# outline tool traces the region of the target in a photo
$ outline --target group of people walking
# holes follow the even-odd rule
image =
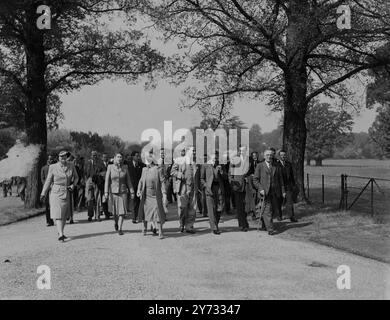
[[[108,220],[113,215],[115,229],[119,235],[123,235],[123,223],[125,215],[132,211],[132,223],[142,222],[142,235],[148,235],[148,222],[151,232],[158,235],[160,239],[164,239],[163,226],[167,219],[168,205],[176,200],[179,222],[178,231],[192,234],[196,232],[194,226],[197,214],[209,218],[211,232],[216,235],[220,234],[219,225],[221,214],[236,214],[240,231],[249,231],[248,214],[261,223],[261,229],[272,235],[276,233],[273,222],[274,217],[281,221],[284,213],[291,222],[296,222],[293,205],[296,194],[296,186],[291,163],[287,159],[285,150],[279,150],[279,159],[277,159],[275,149],[271,148],[264,152],[264,159],[260,161],[258,153],[254,151],[247,160],[246,147],[239,147],[238,152],[225,164],[219,163],[219,154],[205,155],[205,164],[196,164],[196,152],[194,147],[182,150],[180,156],[171,163],[165,162],[165,150],[161,148],[158,160],[150,151],[141,162],[140,152],[135,151],[125,159],[122,153],[118,153],[110,160],[106,153],[100,159],[96,151],[92,151],[90,159],[85,163],[79,158],[74,159],[70,152],[63,151],[59,153],[59,160],[56,164],[53,155],[48,156],[48,164],[42,168],[41,175],[43,185],[41,199],[46,205],[46,218],[48,227],[53,225],[55,219],[60,242],[65,240],[64,229],[67,219],[72,225],[74,208],[80,209],[83,204],[87,207],[88,221],[99,220],[102,212]]]
[[[24,177],[14,176],[16,177],[12,177],[9,179],[4,179],[4,180],[0,182],[0,187],[2,190],[3,197],[5,198],[8,196],[12,196],[12,192],[13,186],[16,186],[16,196],[21,198],[23,202],[25,198],[26,178]]]

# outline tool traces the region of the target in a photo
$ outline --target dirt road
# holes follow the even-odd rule
[[[174,207],[170,207],[169,221],[165,225],[165,239],[161,240],[150,234],[143,236],[140,229],[142,225],[126,220],[124,224],[125,235],[120,236],[114,231],[113,220],[87,223],[86,212],[75,214],[76,224],[66,226],[65,234],[70,238],[65,244],[58,242],[55,227],[45,227],[45,220],[42,216],[6,226],[0,227],[0,299],[390,299],[390,265],[312,243],[283,238],[279,235],[269,236],[265,233],[252,230],[246,233],[238,231],[236,219],[225,220],[220,226],[222,234],[218,236],[210,233],[207,218],[198,218],[196,225],[197,233],[193,235],[178,233]],[[51,290],[37,289],[37,268],[41,265],[49,265],[51,273]],[[341,265],[348,265],[351,271],[351,289],[338,290],[336,283],[338,277],[337,268]]]

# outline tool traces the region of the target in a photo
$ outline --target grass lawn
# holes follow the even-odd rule
[[[375,215],[390,214],[390,160],[374,160],[370,159],[350,160],[331,160],[324,160],[322,167],[309,166],[305,166],[305,173],[309,173],[309,199],[314,203],[318,204],[322,202],[322,179],[321,175],[324,175],[324,184],[325,188],[324,197],[325,204],[337,209],[340,202],[341,188],[341,174],[347,174],[348,198],[348,204],[351,205],[368,182],[371,177],[376,179],[373,188],[373,206]],[[362,213],[371,214],[371,184],[366,189],[355,203],[351,209]]]
[[[0,225],[4,225],[8,224],[34,216],[43,212],[43,209],[24,209],[24,204],[19,197],[14,196],[6,197],[5,199],[1,193],[0,198]]]

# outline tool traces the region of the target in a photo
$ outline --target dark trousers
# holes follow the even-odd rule
[[[280,200],[275,194],[271,192],[265,196],[264,204],[264,208],[262,208],[262,221],[268,231],[272,231],[274,230],[273,221],[273,214],[279,214]]]
[[[166,189],[167,199],[168,203],[172,203],[173,201],[173,184],[171,179],[170,178],[166,184]]]
[[[224,211],[226,214],[230,214],[231,212],[231,197],[232,197],[231,193],[231,189],[230,184],[228,180],[224,180]]]
[[[46,223],[49,224],[54,224],[54,222],[52,218],[51,220],[50,213],[50,209],[49,196],[47,196],[45,202],[45,209]]]
[[[290,219],[294,217],[294,210],[293,191],[287,190],[286,191],[286,197],[284,200],[280,201],[280,214],[281,218],[283,213],[285,215],[285,217],[290,218]],[[284,212],[282,212],[282,204],[284,201]]]
[[[75,203],[77,207],[78,211],[79,210],[85,205],[85,187],[80,185],[81,186],[77,186],[75,193],[77,194],[77,198]]]
[[[233,191],[233,197],[234,199],[237,216],[238,222],[239,227],[244,228],[249,228],[249,225],[247,219],[247,214],[245,211],[245,192],[239,192]]]
[[[202,213],[203,217],[207,217],[208,212],[207,205],[207,199],[206,194],[204,188],[201,195],[202,209]]]
[[[140,204],[140,197],[139,197],[135,195],[134,199],[133,200],[133,220],[137,220],[138,216],[138,212]]]
[[[218,230],[218,225],[220,220],[220,216],[221,212],[219,210],[218,212],[219,193],[219,189],[220,189],[218,185],[212,185],[211,190],[211,194],[206,193],[206,202],[208,215],[209,217],[210,227],[214,232],[214,230]]]

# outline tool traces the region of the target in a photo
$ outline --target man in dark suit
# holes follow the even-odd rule
[[[50,154],[49,156],[48,154],[47,164],[41,168],[41,178],[42,186],[44,185],[48,174],[49,167],[50,165],[55,163],[55,159],[54,155]],[[50,209],[49,196],[45,197],[45,208],[46,222],[48,227],[54,225],[54,222],[52,218],[51,220],[50,213]],[[49,194],[50,192],[50,187],[48,192]]]
[[[100,174],[102,177],[101,182],[99,185],[99,190],[101,195],[105,194],[104,193],[104,186],[105,178],[107,170],[109,164],[112,164],[109,159],[108,154],[104,153],[102,155],[102,162],[103,168]],[[104,203],[102,200],[102,206],[103,212],[105,216],[106,220],[109,219],[110,215],[111,215],[108,210],[108,201],[104,201]],[[103,197],[101,197],[102,199],[103,200]]]
[[[223,193],[224,187],[222,175],[222,168],[216,156],[213,156],[208,163],[201,166],[201,170],[200,177],[201,185],[204,190],[206,198],[207,211],[209,217],[210,227],[214,235],[219,235],[220,233],[218,225],[220,220],[221,213],[223,209],[224,205],[223,200],[221,196]]]
[[[268,149],[264,153],[264,157],[265,161],[258,164],[255,170],[253,179],[254,185],[260,197],[264,197],[263,205],[261,209],[260,216],[270,236],[276,233],[274,229],[272,213],[278,214],[279,210],[279,201],[285,197],[285,190],[282,173],[278,165],[276,165],[272,160],[272,151]]]
[[[85,192],[87,208],[88,208],[88,221],[92,221],[92,218],[95,214],[95,219],[100,221],[100,217],[101,200],[102,196],[100,187],[103,181],[104,186],[104,180],[101,173],[104,169],[102,162],[98,157],[96,151],[91,151],[91,159],[87,161],[84,174],[85,174],[86,188]]]
[[[285,209],[284,211],[291,222],[298,222],[294,215],[294,195],[293,195],[296,190],[296,185],[292,165],[287,159],[287,155],[286,151],[282,149],[278,152],[280,157],[279,162],[284,182],[286,195],[285,200]],[[280,213],[282,219],[282,211],[280,207]]]
[[[84,207],[85,201],[85,185],[84,164],[84,157],[77,155],[76,157],[75,164],[75,168],[79,178],[77,185],[74,191],[75,196],[76,198],[75,203],[76,209],[80,212],[83,205]]]
[[[245,208],[245,187],[247,179],[247,174],[249,170],[249,158],[247,154],[247,150],[245,146],[240,146],[237,155],[231,159],[230,166],[229,179],[233,195],[239,227],[242,231],[246,232],[249,230],[249,226],[246,215]]]
[[[141,160],[140,153],[139,151],[133,151],[131,154],[131,160],[127,163],[130,177],[134,190],[137,190],[139,181],[141,177],[142,174],[142,170],[145,165]],[[133,201],[133,217],[132,221],[133,223],[137,223],[139,204],[140,206],[140,199],[141,198],[136,195],[135,194]]]

